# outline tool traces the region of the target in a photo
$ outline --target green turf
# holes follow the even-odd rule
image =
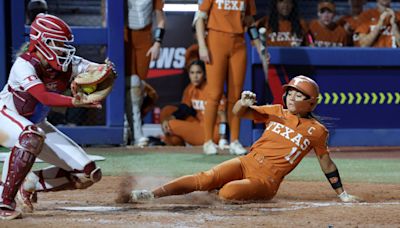
[[[223,161],[234,157],[229,155],[209,156],[200,154],[170,153],[139,153],[115,152],[110,152],[94,153],[106,157],[107,160],[96,162],[102,168],[104,175],[118,175],[125,172],[134,173],[143,175],[175,177],[200,171],[206,170]],[[335,162],[338,167],[344,182],[359,182],[382,183],[400,183],[400,176],[399,159],[334,159]],[[286,178],[290,180],[319,181],[325,181],[325,177],[320,168],[317,159],[312,157],[306,157],[292,173]],[[40,168],[48,165],[43,163],[37,163],[33,168]]]

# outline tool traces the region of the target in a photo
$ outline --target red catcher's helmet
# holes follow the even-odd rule
[[[286,98],[288,91],[289,88],[293,88],[299,91],[308,97],[306,98],[308,99],[301,101],[295,101],[295,105],[297,112],[302,113],[307,113],[312,112],[315,108],[318,102],[319,91],[319,87],[317,83],[315,81],[308,77],[302,75],[294,77],[288,84],[287,84],[282,87],[286,90],[285,91],[283,98],[284,103],[286,107]]]
[[[64,21],[57,17],[52,15],[42,13],[37,15],[35,19],[31,25],[29,51],[31,52],[35,50],[39,51],[45,58],[51,67],[56,70],[66,72],[71,61],[75,53],[76,49],[71,45],[66,44],[74,41],[74,37],[70,28]],[[61,42],[65,45],[58,47],[56,42]]]

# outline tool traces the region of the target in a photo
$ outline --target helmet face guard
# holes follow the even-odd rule
[[[52,15],[44,14],[39,14],[35,19],[31,26],[30,35],[30,40],[29,51],[31,52],[35,50],[39,51],[47,61],[52,68],[56,70],[66,72],[68,69],[68,67],[71,62],[76,50],[74,46],[67,44],[73,42],[74,38],[70,28],[66,23],[57,17]]]
[[[309,78],[305,76],[301,75],[295,77],[287,84],[282,87],[286,90],[283,96],[283,102],[285,106],[285,108],[287,108],[286,99],[288,92],[289,89],[292,88],[303,93],[306,97],[307,95],[307,99],[300,101],[295,101],[294,104],[297,112],[302,113],[309,113],[313,111],[316,107],[318,102],[319,91],[319,87],[315,81],[310,78]]]

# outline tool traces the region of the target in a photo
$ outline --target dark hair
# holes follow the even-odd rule
[[[204,61],[197,59],[195,60],[194,60],[191,62],[190,63],[187,68],[188,72],[190,70],[191,66],[196,65],[200,66],[200,67],[205,75],[206,72],[205,65]]]
[[[47,13],[48,8],[47,3],[45,0],[32,0],[28,3],[27,8],[27,12],[29,19],[30,23],[32,23],[38,14],[43,13]]]
[[[291,25],[291,32],[300,38],[304,36],[302,28],[300,21],[300,19],[297,1],[295,0],[291,0],[293,5],[292,11],[290,13],[287,18],[290,21]],[[282,0],[272,0],[272,1],[269,14],[268,27],[269,27],[273,30],[272,31],[276,33],[279,32],[279,13],[277,9],[277,2]]]

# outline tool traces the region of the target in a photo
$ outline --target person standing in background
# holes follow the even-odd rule
[[[258,28],[263,27],[267,28],[267,46],[282,46],[286,47],[297,46],[306,46],[307,42],[306,37],[307,30],[307,25],[305,21],[299,17],[299,13],[298,6],[296,0],[273,0],[270,8],[269,15],[265,16],[258,20],[256,24]]]
[[[199,56],[206,64],[207,79],[205,119],[205,142],[203,145],[203,150],[205,154],[212,155],[218,153],[217,145],[212,141],[219,103],[223,94],[225,81],[227,81],[227,114],[230,131],[230,143],[229,150],[231,154],[241,155],[248,152],[239,141],[240,121],[239,117],[233,115],[232,110],[234,104],[240,97],[244,82],[246,66],[246,45],[244,33],[247,29],[250,38],[261,56],[261,45],[258,32],[255,26],[253,17],[256,13],[255,0],[221,1],[205,0],[199,2],[199,10],[195,16],[194,23],[196,27],[197,38],[199,46]],[[208,33],[206,38],[206,29]]]
[[[146,146],[148,143],[148,138],[144,137],[140,112],[143,101],[143,97],[146,95],[144,91],[144,80],[146,79],[149,68],[150,61],[159,59],[160,49],[165,31],[165,16],[163,10],[164,0],[127,0],[127,27],[125,31],[126,70],[126,106],[125,129],[124,136],[131,135],[130,140],[125,140],[129,143],[140,146]],[[156,22],[156,27],[152,36],[153,21],[152,23],[153,14],[155,14]]]
[[[362,47],[395,48],[400,45],[400,32],[399,27],[400,13],[394,11],[391,7],[391,0],[377,0],[377,7],[373,9],[365,10],[359,17],[359,25],[356,30],[356,32],[359,36],[359,45]]]
[[[313,46],[318,47],[339,47],[348,46],[349,41],[348,40],[348,36],[344,28],[333,21],[336,13],[336,8],[335,3],[331,0],[320,0],[318,4],[318,19],[312,20],[309,26],[309,33],[313,39]]]
[[[30,0],[28,4],[27,5],[26,13],[28,22],[26,23],[30,25],[34,20],[38,14],[43,13],[47,13],[48,9],[48,6],[46,0]]]

